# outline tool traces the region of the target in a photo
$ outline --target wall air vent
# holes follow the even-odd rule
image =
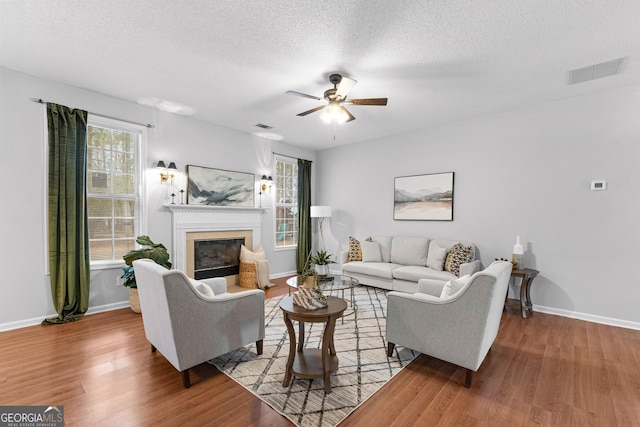
[[[273,126],[271,126],[261,123],[257,123],[259,124],[255,124],[254,126],[259,127],[263,129],[273,129]]]
[[[572,70],[570,72],[570,79],[569,83],[570,85],[619,74],[621,70],[623,62],[626,58],[618,58],[618,59],[596,64],[590,66]]]

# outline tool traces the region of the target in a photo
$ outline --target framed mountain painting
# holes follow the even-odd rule
[[[400,177],[395,177],[394,188],[394,220],[424,220],[453,221],[454,172],[439,173]]]

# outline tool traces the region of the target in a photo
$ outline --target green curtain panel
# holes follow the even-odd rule
[[[302,273],[311,250],[312,240],[312,230],[310,214],[311,198],[311,168],[312,162],[307,160],[298,159],[298,234],[296,258],[296,265],[298,273]]]
[[[49,160],[48,167],[48,237],[50,280],[53,304],[58,316],[44,320],[43,324],[63,323],[76,320],[88,310],[90,282],[90,266],[87,212],[86,181],[87,159],[87,112],[48,102],[47,109]]]

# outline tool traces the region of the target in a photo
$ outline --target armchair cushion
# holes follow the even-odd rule
[[[453,296],[460,291],[469,283],[471,279],[471,275],[466,275],[457,279],[446,282],[443,288],[441,293],[440,298],[445,298]]]

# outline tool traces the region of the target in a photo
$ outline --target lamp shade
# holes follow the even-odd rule
[[[332,210],[330,206],[311,206],[310,209],[310,217],[314,218],[318,218],[331,217],[332,215]]]

